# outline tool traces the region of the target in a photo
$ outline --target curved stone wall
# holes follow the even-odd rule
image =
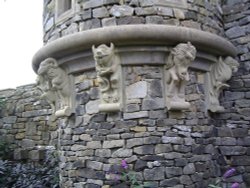
[[[234,162],[240,154],[241,161],[247,153],[247,148],[242,146],[236,146],[236,137],[241,142],[242,137],[235,131],[235,139],[228,138],[231,132],[217,122],[223,122],[217,114],[230,111],[227,104],[222,105],[220,99],[223,89],[230,87],[227,82],[240,66],[238,62],[233,59],[237,53],[235,47],[225,39],[220,1],[127,0],[92,0],[88,1],[60,0],[51,1],[47,0],[45,4],[44,25],[44,41],[46,45],[36,53],[33,59],[33,69],[38,75],[38,84],[42,91],[42,97],[48,101],[52,109],[52,115],[49,120],[58,126],[58,149],[60,153],[60,179],[62,187],[130,187],[129,180],[125,181],[120,177],[123,171],[120,164],[125,160],[129,169],[133,171],[139,183],[149,183],[151,187],[178,187],[182,188],[193,187],[207,187],[209,183],[213,183],[216,177],[220,177],[230,163],[235,167],[240,166]],[[245,167],[239,167],[237,172],[247,174]],[[246,136],[246,129],[241,129],[242,133]],[[229,146],[233,146],[235,150],[229,151]],[[235,34],[227,30],[226,35]],[[238,181],[244,187],[243,179]]]
[[[224,33],[222,19],[221,0],[215,1],[203,1],[197,0],[193,1],[185,0],[181,0],[177,1],[173,0],[96,0],[46,0],[44,6],[44,42],[46,43],[70,34],[92,29],[110,26],[134,24],[157,24],[181,26],[205,31],[224,36]]]

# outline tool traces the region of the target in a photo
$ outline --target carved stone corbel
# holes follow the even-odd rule
[[[196,56],[196,48],[189,42],[187,43],[181,43],[179,44],[171,50],[164,68],[165,82],[166,104],[168,110],[184,110],[189,108],[190,107],[190,103],[185,101],[185,88],[186,84],[189,80],[188,68],[189,66],[195,58]]]
[[[231,78],[233,72],[237,72],[239,65],[239,63],[231,57],[229,56],[225,58],[219,57],[218,62],[212,65],[211,70],[208,74],[208,99],[207,103],[208,109],[212,112],[222,112],[224,111],[224,107],[220,105],[219,101],[219,97],[222,90],[229,87],[229,85],[225,83]]]
[[[72,87],[73,87],[72,77],[67,74],[63,69],[59,67],[57,61],[52,58],[48,58],[41,62],[37,72],[38,76],[37,81],[38,87],[41,91],[42,93],[41,98],[47,100],[50,105],[52,109],[52,115],[50,119],[50,120],[54,121],[56,118],[65,116],[69,116],[74,112],[73,108],[74,106],[73,95],[74,91]]]
[[[107,45],[103,44],[95,48],[95,46],[92,46],[92,49],[94,57],[97,74],[97,79],[98,81],[101,94],[100,98],[99,111],[102,112],[111,112],[120,111],[122,107],[122,75],[120,59],[118,55],[115,52],[114,48],[115,48],[113,43],[111,43],[109,48]]]

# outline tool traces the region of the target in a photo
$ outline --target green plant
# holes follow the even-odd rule
[[[10,160],[12,157],[13,150],[10,148],[10,144],[6,141],[4,140],[0,140],[0,159],[5,160]]]
[[[118,183],[118,182],[122,182],[125,183],[131,187],[129,188],[148,188],[152,187],[150,184],[146,183],[142,183],[138,180],[136,172],[133,171],[129,169],[129,166],[125,160],[123,160],[122,159],[121,164],[117,165],[113,165],[113,168],[108,172],[109,176],[109,179],[111,179]]]
[[[222,188],[221,186],[222,182],[225,182],[227,178],[231,177],[236,171],[236,169],[235,168],[231,168],[229,169],[223,174],[222,178],[218,178],[214,184],[210,184],[209,183],[208,188]],[[239,188],[240,184],[239,186],[239,183],[236,182],[232,184],[231,187],[232,188]]]
[[[58,155],[56,151],[54,150],[48,150],[46,159],[42,165],[36,166],[30,163],[28,164],[17,162],[0,160],[0,187],[23,188],[34,188],[32,187],[41,188],[59,188],[59,174],[58,159]]]

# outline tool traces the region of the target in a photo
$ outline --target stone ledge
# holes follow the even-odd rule
[[[131,45],[131,46],[138,45],[147,45],[172,46],[182,42],[186,42],[190,41],[199,51],[212,54],[218,56],[236,56],[236,48],[229,42],[223,38],[211,33],[206,32],[194,29],[176,26],[157,25],[151,24],[153,25],[130,25],[114,26],[108,27],[89,30],[66,36],[50,43],[40,49],[34,56],[32,62],[34,71],[36,72],[41,62],[48,57],[52,57],[58,59],[69,57],[73,55],[78,54],[85,51],[90,51],[92,45],[98,45],[103,43],[108,44],[112,42],[118,47],[126,46]]]

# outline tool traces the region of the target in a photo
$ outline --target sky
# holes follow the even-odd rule
[[[5,89],[11,88],[15,88],[19,86],[35,83],[36,75],[32,68],[32,59],[35,53],[43,46],[42,37],[42,18],[43,0],[0,0],[0,90]]]

